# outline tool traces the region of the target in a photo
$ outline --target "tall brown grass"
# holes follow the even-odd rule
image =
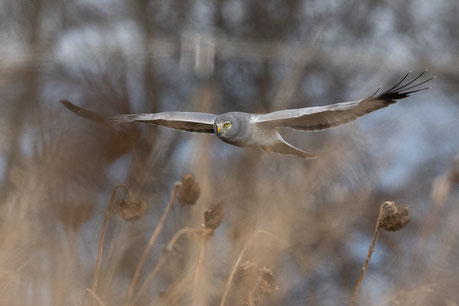
[[[11,194],[5,202],[1,215],[1,303],[7,305],[49,304],[54,305],[76,304],[95,305],[275,305],[289,294],[295,284],[293,277],[312,279],[324,269],[323,264],[331,261],[336,265],[352,260],[342,251],[352,240],[356,228],[370,221],[378,210],[378,197],[371,189],[371,171],[363,180],[356,175],[349,184],[341,185],[343,167],[359,168],[359,158],[346,144],[352,137],[345,140],[338,140],[324,151],[324,156],[312,163],[248,151],[240,155],[237,168],[215,178],[198,167],[194,178],[187,176],[172,185],[169,199],[148,199],[146,213],[140,197],[129,192],[113,193],[103,220],[103,210],[93,209],[89,195],[83,189],[67,200],[49,198],[49,181],[26,180],[17,173],[24,192]],[[457,182],[457,169],[453,167],[437,178],[432,187],[433,213],[412,222],[404,231],[412,230],[408,236],[402,232],[383,235],[381,244],[395,244],[399,260],[386,259],[383,267],[371,263],[365,268],[370,275],[367,279],[370,283],[377,270],[390,275],[394,286],[385,288],[386,303],[418,304],[420,298],[431,301],[453,301],[449,289],[456,275],[439,268],[454,262],[456,249],[455,220],[458,212],[451,195]],[[358,259],[344,278],[348,292],[343,294],[344,301],[350,298],[360,272]],[[356,304],[369,304],[371,288],[363,282]],[[325,298],[306,294],[305,304],[315,304]],[[155,209],[163,216],[158,219],[150,212]],[[294,265],[297,271],[292,271],[284,265]],[[149,241],[142,239],[144,233],[149,233]],[[43,199],[49,199],[49,204],[43,208]],[[364,227],[369,235],[372,227]],[[27,173],[38,170],[32,166]],[[422,262],[424,267],[421,272],[418,268]],[[439,217],[447,209],[447,216]],[[432,237],[441,237],[438,243]],[[96,236],[100,236],[98,247]],[[430,243],[438,244],[435,249]],[[324,188],[330,192],[321,193]]]

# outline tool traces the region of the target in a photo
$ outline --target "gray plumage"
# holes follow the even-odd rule
[[[193,132],[209,134],[215,134],[223,141],[239,147],[256,147],[266,151],[303,158],[314,158],[314,155],[297,148],[286,142],[278,132],[278,128],[290,128],[311,131],[321,130],[340,125],[354,120],[369,113],[385,107],[407,97],[411,94],[428,88],[419,88],[419,86],[428,82],[435,77],[413,84],[428,71],[426,70],[410,81],[402,85],[410,73],[404,76],[396,85],[377,96],[379,90],[367,98],[349,102],[345,102],[324,106],[282,110],[264,114],[252,114],[240,112],[231,112],[218,115],[206,113],[190,112],[168,112],[144,114],[132,114],[105,116],[79,107],[66,100],[59,101],[70,110],[80,116],[94,121],[116,123],[139,122],[163,126],[189,132]]]

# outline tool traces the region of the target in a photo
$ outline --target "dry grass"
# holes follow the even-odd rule
[[[368,189],[346,190],[340,187],[327,195],[327,201],[310,196],[319,193],[326,183],[341,175],[335,155],[326,156],[329,171],[323,174],[324,161],[306,165],[294,158],[288,172],[297,179],[285,179],[281,184],[274,176],[266,176],[247,189],[229,173],[226,182],[230,188],[223,189],[224,198],[201,184],[189,175],[174,184],[159,221],[151,222],[152,215],[144,213],[143,203],[127,189],[126,198],[117,194],[123,184],[114,189],[106,211],[98,243],[82,241],[83,229],[96,227],[98,223],[91,223],[92,215],[99,212],[85,213],[85,203],[72,210],[73,217],[64,217],[62,211],[51,211],[40,219],[51,220],[57,216],[60,223],[48,228],[40,222],[31,222],[31,215],[43,213],[33,209],[33,203],[20,196],[15,198],[16,209],[7,204],[2,213],[1,236],[3,248],[1,259],[0,289],[2,293],[2,303],[13,305],[30,305],[37,299],[44,303],[47,299],[53,306],[71,303],[90,305],[215,305],[274,305],[289,293],[289,288],[294,285],[291,275],[302,275],[307,279],[318,273],[324,260],[331,260],[338,264],[345,260],[340,254],[346,243],[351,243],[353,229],[374,213],[376,199]],[[389,261],[382,271],[389,274],[396,283],[411,280],[411,286],[398,285],[386,291],[389,297],[384,304],[415,305],[419,299],[420,291],[426,300],[455,300],[447,296],[448,288],[446,280],[454,280],[455,276],[432,267],[432,263],[442,266],[453,261],[457,247],[454,233],[458,208],[447,204],[456,184],[455,167],[438,177],[432,188],[432,198],[436,215],[448,208],[449,219],[427,218],[428,227],[437,226],[437,231],[428,230],[422,222],[412,229],[415,244],[403,245],[404,234],[393,234],[390,241],[401,241],[395,250],[402,259],[406,256],[415,256],[415,260],[429,268],[410,276],[403,274],[413,268],[403,261],[395,262]],[[363,280],[380,228],[394,231],[397,226],[395,216],[407,217],[406,213],[384,216],[382,205],[371,247],[350,304],[368,304],[368,288]],[[410,248],[423,250],[422,243],[428,243],[434,233],[443,240],[431,255],[414,254]],[[131,243],[135,227],[141,226],[142,235],[149,232],[148,223],[155,225],[148,241]],[[353,282],[359,278],[356,265],[350,273],[348,293],[351,297]],[[13,302],[13,295],[26,287],[28,293]],[[353,163],[353,155],[340,154],[339,161],[348,158],[347,163]],[[210,206],[207,200],[225,198],[224,202]],[[295,273],[282,267],[287,263],[298,268]],[[326,203],[331,200],[340,201],[344,206],[331,206]],[[241,199],[233,188],[246,192],[246,199]],[[304,303],[313,304],[320,300],[312,296]],[[270,162],[267,157],[261,156],[260,163],[265,165]],[[251,182],[253,173],[248,173],[244,183]],[[41,188],[40,184],[32,184],[28,188]],[[132,260],[127,257],[127,251],[133,251]],[[380,270],[379,264],[373,264],[373,269]],[[54,233],[45,239],[43,233]],[[66,230],[53,231],[55,226]],[[309,179],[298,179],[305,174]],[[227,212],[223,219],[223,206]],[[18,227],[13,224],[29,224]]]

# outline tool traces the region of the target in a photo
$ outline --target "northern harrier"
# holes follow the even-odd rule
[[[369,113],[385,107],[409,96],[411,94],[431,87],[418,88],[436,77],[414,83],[428,71],[426,70],[410,81],[404,82],[410,73],[406,74],[395,86],[378,95],[379,89],[373,94],[365,99],[322,106],[282,110],[264,114],[254,114],[239,112],[230,112],[219,115],[207,113],[189,112],[169,112],[138,114],[129,114],[105,116],[79,107],[66,100],[59,101],[77,115],[96,121],[115,123],[139,122],[163,126],[189,132],[193,132],[216,135],[223,141],[239,147],[257,147],[265,151],[305,158],[314,158],[314,155],[297,148],[286,142],[278,132],[278,128],[288,128],[311,131],[321,130],[340,125],[354,120]]]

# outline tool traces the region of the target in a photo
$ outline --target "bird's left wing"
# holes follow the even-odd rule
[[[105,116],[98,113],[87,110],[77,106],[66,100],[59,101],[70,110],[80,116],[89,119],[93,121],[109,123],[118,123],[139,122],[163,126],[184,131],[210,134],[214,134],[213,124],[216,117],[215,114],[192,112],[166,112],[142,114],[133,114],[113,115]]]
[[[283,110],[261,115],[253,115],[252,121],[261,125],[268,125],[272,127],[285,127],[303,130],[321,130],[340,125],[354,120],[369,113],[385,107],[407,97],[411,94],[428,88],[419,88],[419,86],[426,83],[436,77],[431,78],[413,85],[413,83],[428,71],[426,70],[409,82],[402,84],[408,76],[409,72],[397,84],[388,90],[378,95],[377,94],[379,90],[369,97],[364,99],[349,102],[345,102],[323,106]]]

